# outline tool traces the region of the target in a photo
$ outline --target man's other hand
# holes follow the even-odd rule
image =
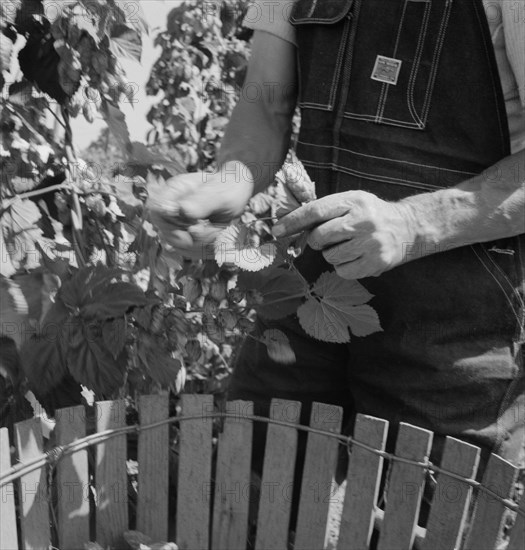
[[[150,195],[148,205],[151,221],[159,230],[167,249],[172,249],[184,256],[193,259],[213,259],[212,245],[218,233],[231,221],[241,215],[253,192],[253,179],[248,168],[240,162],[227,162],[219,171],[211,173],[199,172],[175,176],[164,184],[154,185],[149,188]]]
[[[306,230],[311,230],[308,240],[310,248],[322,251],[324,258],[335,267],[335,271],[342,277],[348,279],[358,279],[370,276],[377,276],[390,269],[407,261],[406,250],[414,245],[410,210],[403,204],[383,201],[373,194],[362,191],[348,191],[327,196],[304,205],[281,219],[273,228],[273,232],[276,237],[296,234]]]

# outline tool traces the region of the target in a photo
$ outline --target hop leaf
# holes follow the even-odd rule
[[[308,175],[302,163],[297,158],[293,162],[285,164],[282,169],[286,186],[292,193],[300,203],[305,203],[316,199],[315,185]]]
[[[298,306],[300,305],[307,290],[307,286],[301,276],[295,272],[280,267],[278,268],[272,268],[266,271],[258,273],[240,273],[238,280],[238,286],[241,291],[246,292],[255,288],[263,299],[262,303],[254,306],[258,313],[266,319],[279,319],[296,312]]]
[[[2,268],[6,273],[13,267],[16,269],[24,267],[29,270],[35,268],[39,265],[39,254],[36,244],[42,237],[42,230],[38,227],[38,223],[41,217],[40,211],[34,203],[27,199],[24,199],[15,201],[2,216],[3,234],[5,238],[6,250],[2,250],[2,254],[5,258],[10,260],[9,264],[5,264]]]
[[[277,204],[275,214],[279,218],[298,208],[302,204],[316,199],[315,185],[308,175],[302,163],[295,157],[292,162],[285,163],[275,176],[276,180],[275,192]]]
[[[277,363],[286,364],[293,364],[297,360],[288,338],[283,332],[277,329],[269,329],[264,331],[261,340],[267,347],[267,351],[270,358]]]
[[[201,296],[202,292],[202,287],[201,282],[195,279],[186,278],[183,283],[183,293],[188,302],[191,303]]]
[[[221,309],[218,314],[217,320],[220,326],[221,326],[228,330],[232,330],[236,326],[238,319],[238,315],[230,310],[226,309]]]
[[[152,379],[163,385],[168,386],[174,382],[180,369],[183,367],[182,362],[171,354],[166,347],[165,343],[161,338],[144,335],[139,339],[137,352],[140,359],[150,375]]]
[[[267,243],[260,245],[255,239],[259,237],[250,233],[249,229],[243,226],[234,225],[230,225],[218,235],[214,243],[215,257],[218,265],[221,266],[226,263],[233,264],[246,271],[258,271],[271,265],[276,257],[277,251],[276,247],[274,243]]]
[[[276,202],[274,216],[280,218],[300,207],[302,205],[283,182],[279,176],[280,172],[276,176],[277,182],[275,189]]]
[[[356,336],[365,336],[382,330],[377,313],[370,305],[363,305],[373,297],[359,282],[342,279],[335,273],[324,272],[319,278],[311,289],[312,295],[297,311],[300,324],[307,333],[317,339],[328,342],[343,343],[350,341],[349,329]]]

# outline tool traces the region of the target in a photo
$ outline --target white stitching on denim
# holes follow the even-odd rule
[[[516,290],[513,283],[507,275],[494,259],[483,246],[482,248],[485,256],[488,258],[489,262],[493,264],[495,268],[501,275],[504,279],[507,284],[512,288],[512,292],[520,306],[521,311],[525,307],[525,303],[520,295]]]
[[[437,72],[445,37],[446,31],[450,19],[452,4],[453,0],[446,0],[445,13],[441,23],[440,29],[438,33],[438,43],[435,49],[430,72],[429,83],[423,104],[422,119],[426,125],[430,108],[431,100],[433,93]]]
[[[334,171],[338,171],[352,175],[363,177],[365,179],[377,182],[394,184],[417,189],[420,190],[434,190],[439,189],[439,187],[421,182],[408,181],[381,175],[364,172],[353,169],[331,162],[307,161],[302,161],[306,166],[326,168]]]
[[[326,111],[330,111],[331,110],[329,105],[310,102],[299,102],[298,105],[302,108],[309,108]]]
[[[422,164],[409,161],[405,161],[361,153],[357,151],[336,146],[328,145],[324,145],[309,143],[298,139],[297,143],[307,146],[322,148],[335,148],[360,156],[381,160],[385,160],[396,163],[407,164],[429,168],[438,170],[442,170],[454,173],[467,175],[472,176],[479,175],[475,172],[472,172],[452,169],[436,166],[426,164]]]
[[[313,0],[309,9],[306,16],[307,18],[311,18],[314,12],[317,5],[317,0]]]
[[[522,283],[522,290],[523,288],[523,283],[525,280],[525,266],[523,262],[522,251],[522,246],[525,242],[525,236],[521,235],[515,236],[516,246],[516,257],[515,259],[517,267],[519,279]],[[520,333],[516,335],[516,341],[523,342],[525,338],[525,307],[523,307],[521,316],[522,322]],[[524,357],[525,359],[525,352]]]
[[[413,123],[392,119],[388,117],[382,117],[380,121],[377,121],[375,116],[369,115],[362,115],[354,113],[344,113],[344,118],[362,120],[369,121],[380,124],[386,122],[390,125],[419,130],[424,130],[420,127],[415,123]]]
[[[344,7],[343,14],[340,13],[331,18],[321,17],[304,17],[298,18],[292,15],[290,18],[290,22],[293,24],[306,24],[310,23],[331,24],[339,22],[346,14],[350,8],[354,0],[348,0]]]
[[[483,266],[496,283],[500,288],[508,302],[513,313],[520,327],[522,323],[519,314],[515,310],[513,301],[512,296],[509,295],[502,285],[499,280],[483,260],[476,250],[476,246],[472,244],[471,248]],[[504,274],[505,280],[509,278]],[[513,288],[513,296],[515,295],[515,291]],[[488,256],[491,261],[493,259]],[[485,248],[481,247],[483,250]],[[498,268],[497,264],[495,264]]]
[[[404,25],[408,3],[411,0],[405,0],[402,13],[401,18],[399,25],[393,52],[392,57],[396,58],[398,48],[401,36],[401,32]],[[381,94],[384,97],[380,98],[380,102],[376,116],[376,122],[380,122],[382,119],[385,107],[389,89],[390,85],[384,83],[383,88]]]
[[[346,43],[348,40],[350,25],[348,19],[345,23],[342,36],[335,68],[334,76],[332,81],[332,85],[330,93],[329,100],[330,109],[333,109],[336,94],[339,80],[340,72],[341,67],[343,63],[344,54],[346,49]]]
[[[431,3],[429,2],[425,4],[423,19],[423,25],[421,29],[416,50],[416,57],[413,64],[409,80],[407,92],[408,92],[407,103],[410,114],[419,127],[424,128],[425,124],[420,118],[416,111],[413,94],[414,94],[415,83],[419,69],[421,58],[423,51],[423,46],[427,33],[430,14]],[[427,82],[427,91],[428,89],[429,82]]]

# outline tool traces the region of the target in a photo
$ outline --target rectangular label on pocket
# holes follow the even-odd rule
[[[396,85],[397,83],[402,61],[397,59],[386,57],[381,55],[377,55],[371,77],[371,79],[389,84]]]

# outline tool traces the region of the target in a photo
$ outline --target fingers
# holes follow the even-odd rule
[[[274,226],[272,231],[275,236],[279,237],[296,234],[332,219],[343,215],[348,212],[348,202],[341,200],[340,194],[337,194],[324,197],[306,204],[283,217]]]
[[[334,267],[335,271],[341,278],[355,280],[367,277],[376,277],[385,272],[387,268],[384,266],[380,267],[371,263],[370,259],[363,256],[352,262],[348,262]]]
[[[353,235],[353,229],[348,222],[346,224],[346,217],[340,217],[328,221],[320,225],[311,231],[308,240],[308,245],[315,250],[322,250],[328,247],[350,239]]]
[[[181,199],[187,195],[195,192],[202,183],[202,176],[199,172],[192,174],[185,174],[171,178],[164,183],[153,183],[148,186],[148,190],[149,196],[147,205],[150,210],[158,212],[166,217],[174,217],[179,215]]]
[[[327,262],[335,266],[354,261],[363,256],[363,248],[359,242],[349,241],[341,243],[323,250],[323,256]]]
[[[216,225],[212,224],[196,224],[198,225],[193,225],[188,228],[188,231],[192,238],[195,243],[209,244],[213,244],[220,232],[224,230],[225,226]]]

